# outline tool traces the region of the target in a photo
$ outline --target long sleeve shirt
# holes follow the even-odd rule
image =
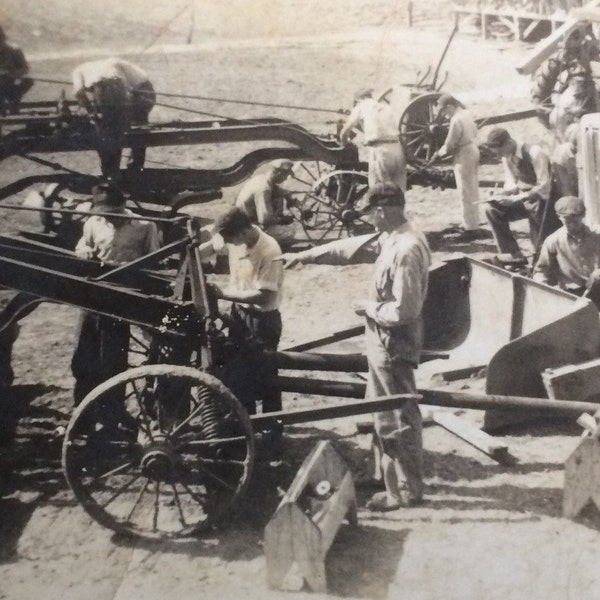
[[[535,195],[545,200],[549,199],[551,186],[550,159],[540,146],[536,145],[528,146],[526,152],[523,144],[518,144],[515,154],[509,158],[501,157],[505,175],[504,189],[508,191],[517,189],[521,191],[522,201]],[[530,158],[533,173],[526,173],[523,167],[528,164]]]
[[[476,143],[478,132],[477,127],[470,113],[466,109],[458,108],[450,120],[448,133],[445,142],[438,152],[442,156],[450,154],[456,154],[461,147]]]
[[[154,222],[123,219],[108,219],[102,216],[94,215],[87,219],[83,227],[83,234],[75,249],[76,254],[84,253],[86,249],[91,251],[94,257],[102,262],[113,263],[127,263],[159,249],[158,231]]]
[[[580,235],[576,237],[568,233],[564,226],[547,237],[543,244],[538,261],[534,269],[533,279],[537,281],[551,285],[558,285],[564,289],[585,287],[592,272],[600,266],[600,233],[585,226]]]

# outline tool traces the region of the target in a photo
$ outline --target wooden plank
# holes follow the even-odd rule
[[[547,38],[539,43],[526,61],[516,68],[518,73],[526,75],[534,73],[543,62],[558,50],[559,45],[566,36],[582,25],[582,21],[579,17],[571,17],[558,28]],[[587,4],[582,8],[591,9],[600,6],[600,0],[594,0]]]
[[[600,511],[600,441],[594,438],[584,438],[565,463],[565,475],[563,497],[563,515],[569,518],[576,518],[592,501]]]
[[[493,438],[484,432],[454,414],[444,411],[433,411],[432,416],[433,423],[434,422],[501,464],[514,464],[515,460],[513,456],[509,453],[507,445]]]

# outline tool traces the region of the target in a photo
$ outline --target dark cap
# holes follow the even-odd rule
[[[555,211],[557,215],[562,216],[585,215],[585,206],[582,199],[574,196],[564,196],[557,200],[555,204]]]
[[[101,212],[112,212],[124,209],[125,203],[125,199],[121,191],[115,186],[109,183],[102,183],[95,185],[92,189],[92,200],[93,208]]]
[[[362,199],[356,204],[356,210],[360,212],[366,212],[377,206],[395,206],[403,208],[405,204],[404,194],[401,188],[396,185],[387,183],[385,184],[377,184],[370,188]]]
[[[511,138],[511,137],[507,130],[502,128],[493,128],[489,133],[487,138],[486,145],[491,148],[500,148],[506,144]]]
[[[437,102],[438,109],[443,109],[447,106],[459,106],[460,104],[457,99],[446,93],[441,95]]]
[[[354,101],[357,102],[363,99],[372,97],[374,92],[373,88],[361,88],[355,93],[354,97]]]

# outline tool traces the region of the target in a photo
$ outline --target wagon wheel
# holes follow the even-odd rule
[[[191,535],[209,527],[233,507],[248,485],[254,458],[254,441],[252,429],[247,413],[229,390],[218,379],[190,367],[167,365],[147,365],[125,371],[95,388],[75,411],[66,431],[62,454],[62,464],[69,486],[88,514],[101,524],[118,532],[152,538],[173,538]]]
[[[367,173],[353,170],[333,170],[331,166],[315,161],[313,162],[302,162],[295,170],[293,178],[295,189],[290,192],[292,199],[291,213],[300,224],[309,240],[316,241],[332,240],[367,232],[372,230],[371,226],[355,209],[356,204],[368,189]]]
[[[419,96],[409,103],[402,115],[399,124],[400,140],[406,156],[407,163],[415,167],[422,167],[429,164],[435,152],[441,148],[447,136],[449,125],[449,119],[441,114],[437,109],[436,104],[442,93],[433,92]]]

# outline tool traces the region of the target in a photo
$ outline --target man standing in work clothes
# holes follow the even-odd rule
[[[458,101],[448,94],[443,94],[438,101],[437,105],[440,113],[450,119],[448,132],[445,142],[436,154],[441,157],[452,154],[457,191],[462,204],[464,231],[461,237],[466,241],[474,239],[475,233],[479,228],[479,213],[478,209],[479,191],[478,169],[479,165],[479,149],[477,143],[478,129],[470,113],[460,105]]]
[[[94,117],[99,137],[98,148],[103,176],[116,178],[119,173],[124,133],[131,125],[148,124],[149,114],[156,102],[155,92],[146,72],[135,64],[118,58],[110,58],[84,63],[75,68],[72,75],[74,94],[80,105],[81,111]],[[134,170],[141,170],[144,165],[146,150],[144,146],[132,147],[128,168]]]
[[[223,380],[251,414],[256,413],[256,402],[262,399],[262,413],[281,411],[281,393],[276,384],[277,368],[275,363],[265,359],[262,350],[273,351],[277,350],[282,330],[280,308],[283,286],[283,264],[281,260],[281,250],[276,240],[251,223],[247,215],[239,207],[234,207],[216,221],[213,232],[213,239],[200,246],[200,254],[204,260],[216,252],[227,252],[230,272],[229,288],[223,290],[213,284],[212,288],[217,297],[232,302],[230,314],[229,339],[235,346],[236,354],[227,364]],[[274,443],[278,443],[282,429],[278,423],[274,423],[269,430]],[[226,242],[223,249],[220,241]]]
[[[91,215],[83,225],[83,234],[75,249],[76,255],[81,258],[115,264],[130,262],[159,249],[157,226],[151,222],[127,218],[134,213],[125,208],[125,199],[118,189],[110,185],[100,184],[93,188],[93,212],[114,214],[115,216]],[[79,404],[92,389],[107,379],[125,370],[128,364],[129,324],[104,315],[84,312],[80,320],[78,340],[71,363],[72,372],[76,380],[74,392],[75,405]]]
[[[391,185],[377,185],[369,190],[356,208],[366,215],[380,233],[378,239],[379,249],[368,299],[355,304],[356,313],[366,318],[366,348],[369,370],[366,396],[370,398],[395,394],[416,394],[414,370],[419,364],[422,341],[422,307],[427,293],[430,252],[425,237],[411,228],[404,215],[404,194],[399,187]],[[417,401],[407,400],[399,410],[376,413],[374,420],[376,439],[381,455],[381,464],[386,491],[374,495],[367,505],[371,510],[385,511],[421,503],[423,491],[422,470],[422,421]],[[353,261],[364,260],[370,262],[371,255],[368,248],[375,240],[377,233],[351,239],[356,241],[349,245],[350,240],[342,240],[302,252],[297,255],[283,255],[289,264],[314,262],[327,263],[328,256],[334,264],[340,264],[342,260]]]
[[[525,264],[526,260],[519,247],[510,229],[509,222],[527,218],[530,226],[530,238],[536,254],[547,235],[561,226],[553,210],[551,194],[552,188],[550,158],[539,145],[517,143],[504,128],[494,128],[489,132],[486,144],[501,160],[504,169],[505,179],[503,191],[499,195],[492,197],[486,207],[486,216],[490,224],[499,253],[496,258],[503,264]]]
[[[5,32],[0,26],[0,114],[18,115],[21,99],[26,92],[33,86],[34,82],[32,78],[27,76],[29,72],[29,66],[26,60],[23,52],[19,47],[7,42]]]
[[[348,144],[350,139],[352,130],[356,128],[362,131],[365,145],[368,149],[368,182],[370,187],[380,183],[392,183],[406,191],[406,161],[402,147],[399,140],[398,122],[388,104],[379,102],[372,97],[372,90],[363,90],[356,95],[354,108],[339,134],[340,142],[344,145]]]

